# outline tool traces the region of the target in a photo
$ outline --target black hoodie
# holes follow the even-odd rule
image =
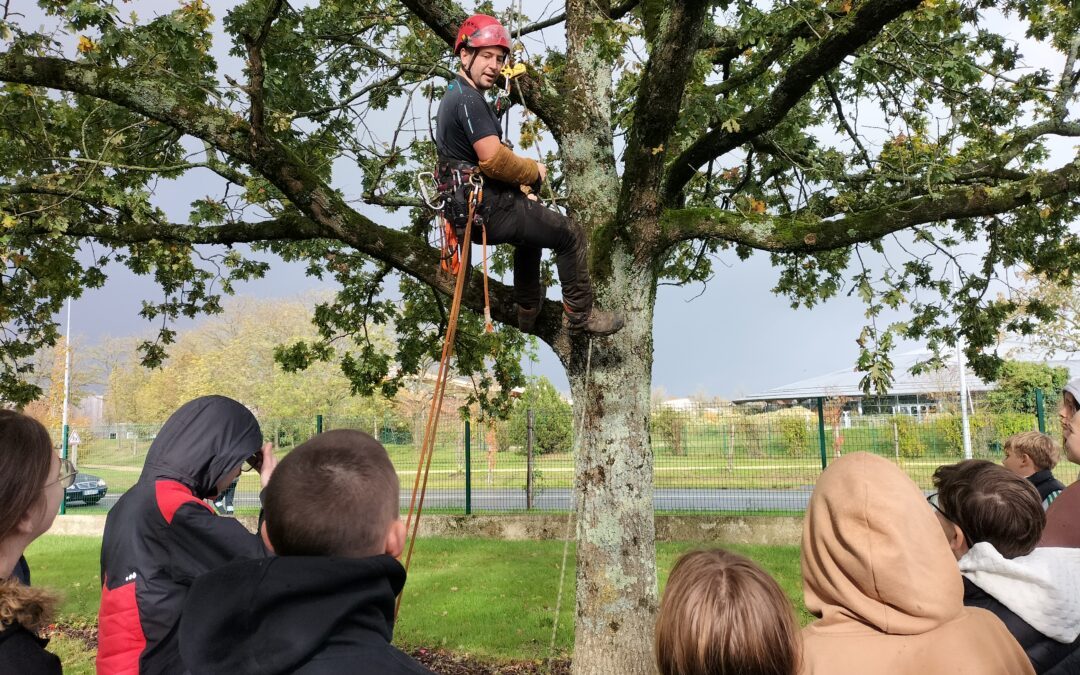
[[[391,645],[395,599],[405,584],[405,569],[389,555],[357,559],[317,557],[281,557],[235,562],[196,579],[188,595],[180,623],[180,651],[185,665],[193,675],[273,675],[279,673],[314,675],[347,673],[396,675],[427,674],[431,672]]]
[[[255,418],[241,403],[225,397],[208,395],[185,404],[167,420],[150,447],[139,481],[119,499],[107,516],[101,551],[102,598],[99,619],[98,675],[184,673],[176,642],[179,616],[187,590],[197,576],[235,560],[267,555],[260,539],[233,519],[219,517],[202,499],[214,495],[217,485],[260,449],[263,435]]]

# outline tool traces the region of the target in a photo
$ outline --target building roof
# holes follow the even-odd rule
[[[864,374],[852,368],[833,372],[779,386],[744,397],[735,398],[734,403],[802,399],[820,397],[843,397],[860,398],[865,396],[860,384]],[[894,380],[886,395],[893,396],[933,394],[959,391],[959,372],[955,361],[949,366],[933,372],[913,376],[910,371],[915,364],[931,357],[931,351],[919,349],[894,356]],[[1033,351],[1025,345],[1012,343],[1003,346],[1002,355],[1011,360],[1045,363],[1053,367],[1067,367],[1071,372],[1070,378],[1080,377],[1080,353],[1057,353],[1048,358],[1046,354]],[[967,387],[970,392],[985,392],[995,388],[996,384],[984,382],[969,367],[966,371]]]

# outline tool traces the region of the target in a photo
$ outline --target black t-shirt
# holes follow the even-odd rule
[[[450,83],[438,109],[436,124],[436,144],[440,158],[465,162],[477,165],[479,160],[472,144],[483,138],[494,135],[501,139],[501,129],[496,115],[482,94],[459,75]]]

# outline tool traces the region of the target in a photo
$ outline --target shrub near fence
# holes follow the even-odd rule
[[[803,509],[824,462],[846,453],[864,450],[896,461],[923,489],[929,488],[935,467],[962,459],[962,434],[960,414],[832,416],[838,423],[819,425],[816,411],[803,407],[702,406],[687,410],[655,409],[651,424],[657,509],[663,511],[797,511]],[[424,508],[438,512],[485,511],[515,511],[527,508],[527,469],[531,451],[533,472],[531,503],[536,510],[561,511],[573,508],[574,461],[572,456],[574,423],[570,409],[547,408],[543,417],[535,413],[530,443],[525,414],[510,422],[472,423],[445,416],[438,431]],[[107,480],[109,496],[95,508],[71,504],[74,513],[105,509],[136,481],[158,426],[116,425],[80,430],[79,469]],[[418,453],[427,420],[422,414],[412,418],[323,419],[323,429],[354,428],[369,432],[385,445],[400,475],[405,508],[417,473]],[[1001,442],[1012,433],[1037,428],[1036,416],[1016,413],[990,414],[979,412],[970,418],[973,456],[1001,461]],[[282,455],[317,432],[315,415],[309,420],[262,420],[264,433]],[[237,491],[237,508],[254,512],[258,509],[258,476],[244,473]],[[1061,465],[1057,472],[1066,483],[1076,476],[1070,468]],[[1058,435],[1056,413],[1045,416],[1052,434]]]

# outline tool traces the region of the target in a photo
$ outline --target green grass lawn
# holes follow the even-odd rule
[[[402,647],[439,647],[496,661],[542,659],[548,656],[563,548],[562,542],[443,539],[434,538],[418,540],[394,641]],[[35,585],[52,588],[65,596],[57,622],[74,625],[95,624],[99,599],[98,560],[101,540],[91,537],[44,536],[26,551]],[[757,561],[775,577],[795,605],[804,624],[810,619],[803,608],[798,547],[730,546]],[[556,654],[565,655],[572,649],[574,612],[574,551],[571,545],[556,642]],[[62,657],[67,675],[93,674],[93,655],[76,639],[56,637],[49,647]],[[661,589],[677,556],[689,550],[711,546],[710,542],[673,542],[657,544],[657,564]]]

